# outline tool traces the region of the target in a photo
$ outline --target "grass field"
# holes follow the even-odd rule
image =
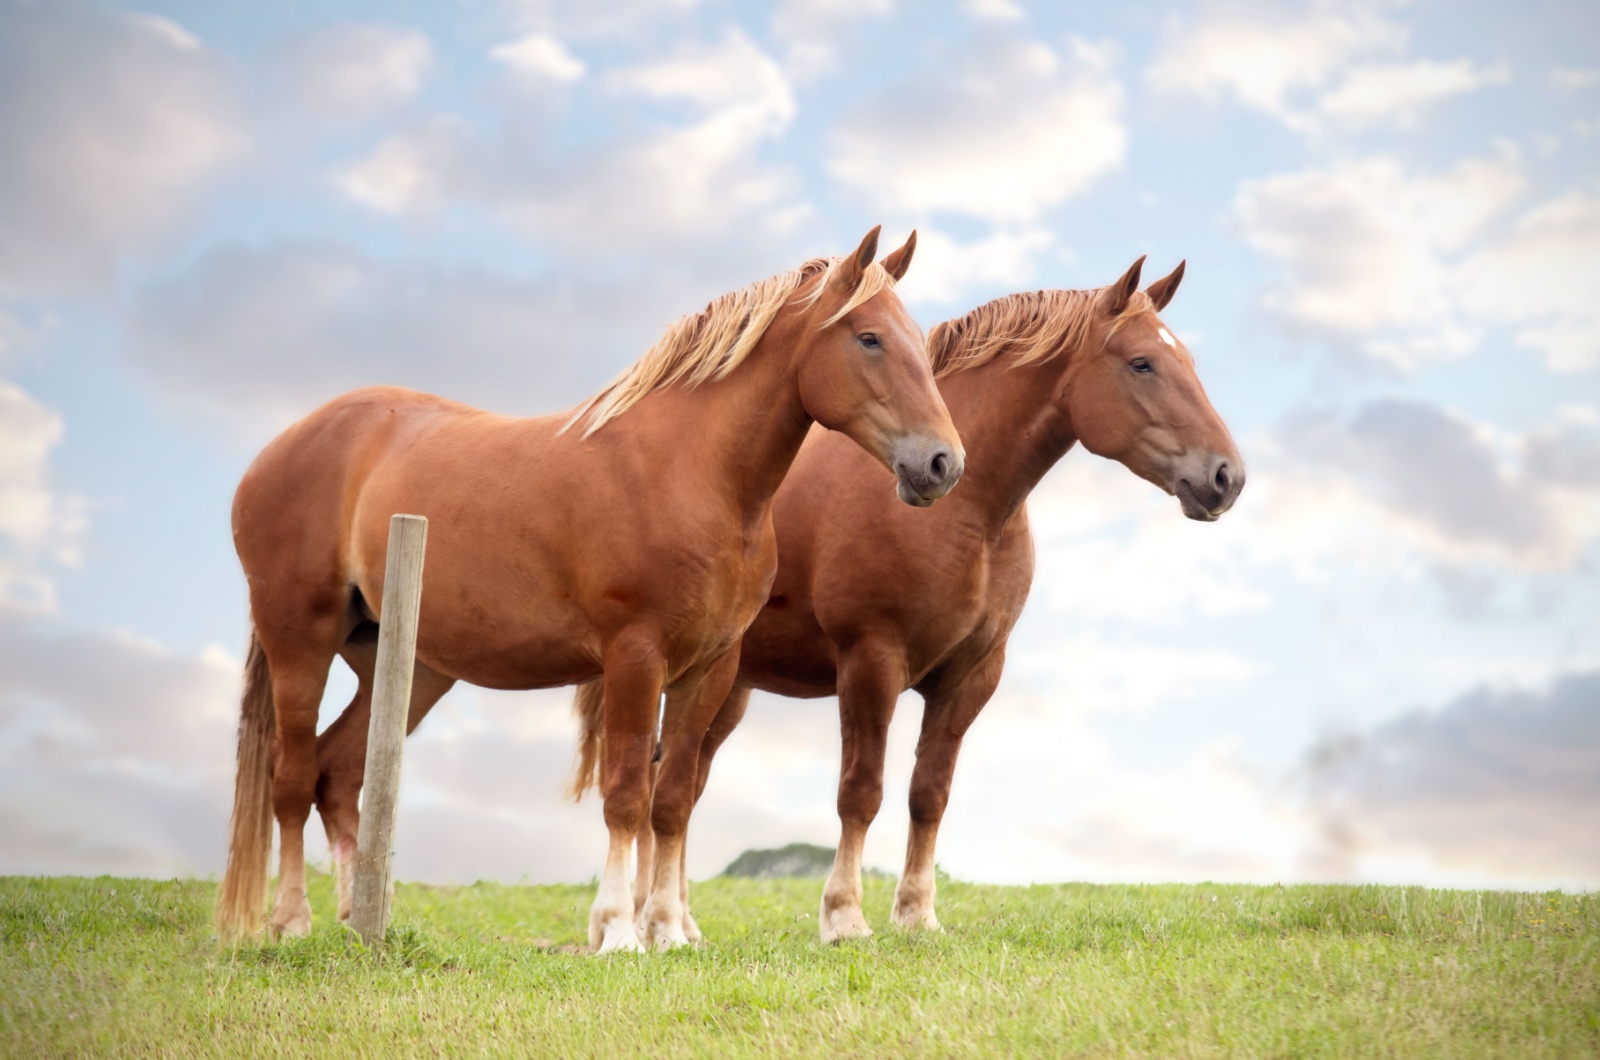
[[[870,940],[825,949],[815,939],[820,881],[714,880],[695,887],[694,906],[709,943],[669,954],[596,959],[576,952],[592,891],[588,886],[399,887],[391,942],[381,960],[366,952],[331,919],[331,881],[317,876],[311,888],[318,921],[313,936],[271,947],[220,950],[210,936],[211,883],[120,879],[0,878],[0,1055],[505,1054],[568,1056],[824,1055],[1271,1056],[1600,1056],[1600,895],[1450,892],[1383,887],[1202,885],[1000,887],[945,883],[939,896],[946,932],[911,936],[886,928]],[[875,924],[886,924],[893,881],[868,880],[867,911]]]

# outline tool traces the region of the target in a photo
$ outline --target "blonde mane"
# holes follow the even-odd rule
[[[1081,290],[1045,290],[1011,294],[981,305],[963,316],[937,324],[928,337],[928,350],[936,378],[991,363],[1008,351],[1012,367],[1046,361],[1084,343],[1093,324],[1098,297],[1104,288]],[[1154,309],[1150,297],[1144,291],[1135,291],[1124,310],[1111,323],[1106,336],[1107,340],[1134,317]]]
[[[600,392],[578,407],[561,430],[587,419],[583,437],[588,437],[651,393],[681,383],[688,388],[729,375],[750,355],[776,317],[801,287],[815,277],[822,277],[805,296],[792,298],[793,304],[812,305],[820,298],[841,258],[816,258],[794,269],[716,298],[699,313],[686,315],[675,322],[643,356]],[[820,326],[826,328],[885,289],[893,289],[895,281],[880,263],[870,263],[849,300]]]

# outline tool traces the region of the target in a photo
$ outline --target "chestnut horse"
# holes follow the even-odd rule
[[[1042,477],[1076,442],[1175,495],[1188,518],[1211,522],[1230,508],[1244,484],[1244,466],[1228,431],[1207,399],[1189,353],[1156,316],[1174,296],[1185,266],[1139,292],[1142,258],[1110,288],[1086,291],[1051,290],[1003,297],[932,329],[928,345],[941,393],[967,447],[968,469],[961,488],[931,512],[903,512],[888,503],[877,472],[864,457],[831,436],[812,433],[774,501],[780,568],[769,599],[743,640],[738,677],[701,750],[698,789],[703,790],[713,756],[745,712],[751,688],[797,697],[839,696],[842,758],[837,804],[843,833],[822,899],[820,927],[824,941],[871,934],[861,907],[861,855],[867,830],[880,808],[887,729],[900,692],[914,688],[926,701],[910,792],[911,832],[891,918],[898,926],[936,928],[934,846],[963,736],[991,697],[1002,674],[1006,644],[1031,587],[1034,554],[1025,501]],[[603,743],[596,685],[578,693],[588,743]],[[649,833],[640,833],[640,862],[649,862]],[[588,746],[581,760],[593,763],[598,748]],[[580,766],[579,789],[594,778]],[[682,853],[662,848],[656,860]]]
[[[645,926],[647,939],[666,946],[683,941],[678,852],[695,795],[698,751],[737,671],[739,639],[769,594],[777,563],[770,503],[813,422],[842,431],[896,475],[901,498],[922,506],[949,491],[962,471],[962,446],[933,382],[920,330],[892,289],[909,263],[915,239],[876,265],[877,228],[844,260],[816,262],[720,298],[679,322],[629,371],[572,415],[516,420],[396,387],[356,391],[324,405],[271,442],[243,476],[233,507],[234,541],[249,583],[252,620],[229,860],[218,898],[218,930],[225,940],[254,934],[261,919],[274,814],[280,830],[280,870],[269,926],[274,935],[305,934],[311,925],[304,885],[303,835],[319,779],[318,709],[333,656],[345,657],[361,687],[342,724],[363,757],[390,516],[398,511],[425,515],[431,521],[410,719],[413,725],[457,679],[504,690],[604,681],[604,813],[611,844],[588,929],[595,950],[641,949],[625,875],[629,849],[649,810],[661,859]],[[356,790],[326,789],[321,809],[344,883],[358,830]],[[663,758],[652,806],[648,781],[659,716]]]

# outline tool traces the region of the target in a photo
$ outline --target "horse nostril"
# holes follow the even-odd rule
[[[1214,483],[1219,493],[1226,494],[1231,481],[1228,472],[1227,463],[1223,463],[1218,466],[1214,478]]]
[[[930,464],[930,469],[935,480],[943,480],[946,476],[948,464],[948,458],[946,454],[941,452],[934,455]]]

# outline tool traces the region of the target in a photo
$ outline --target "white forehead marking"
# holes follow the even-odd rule
[[[1158,327],[1158,333],[1160,338],[1170,347],[1176,348],[1177,343],[1172,334],[1164,327]]]

